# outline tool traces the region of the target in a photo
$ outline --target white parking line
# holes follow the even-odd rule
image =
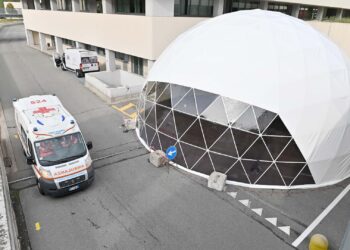
[[[312,232],[315,228],[327,215],[341,200],[348,192],[350,189],[350,184],[334,199],[322,213],[308,226],[304,231],[292,244],[294,247],[298,247],[301,242]]]

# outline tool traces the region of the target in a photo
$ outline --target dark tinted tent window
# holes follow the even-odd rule
[[[301,170],[306,162],[284,123],[278,115],[267,110],[244,103],[240,101],[215,95],[201,90],[193,89],[183,86],[164,82],[148,82],[144,89],[139,101],[144,103],[138,106],[139,113],[141,118],[138,126],[141,136],[149,146],[154,149],[161,148],[164,152],[170,146],[175,145],[178,149],[179,156],[175,159],[176,163],[200,173],[209,174],[214,170],[227,174],[228,180],[254,184],[271,185],[297,185],[314,182],[309,169]]]

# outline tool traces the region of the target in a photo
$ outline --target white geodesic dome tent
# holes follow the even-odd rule
[[[172,83],[202,90],[260,107],[278,114],[294,139],[306,161],[317,186],[335,183],[350,175],[350,98],[349,65],[346,57],[336,45],[303,21],[277,12],[251,10],[226,14],[201,23],[179,36],[163,53],[150,71],[147,81]]]

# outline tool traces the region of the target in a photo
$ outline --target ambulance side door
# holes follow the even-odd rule
[[[21,124],[20,127],[20,137],[22,138],[20,138],[23,148],[24,151],[27,157],[29,155],[28,146],[27,141],[28,143],[28,138],[26,133],[25,130]]]

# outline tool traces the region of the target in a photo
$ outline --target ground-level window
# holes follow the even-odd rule
[[[75,47],[75,42],[71,40],[63,38],[62,39],[62,43],[66,45],[69,45]]]
[[[350,10],[345,10],[344,8],[342,17],[345,18],[350,18]]]
[[[298,18],[305,20],[313,20],[317,18],[318,8],[313,6],[301,6],[299,10]]]
[[[105,56],[105,49],[104,49],[100,47],[96,47],[96,51],[98,55]]]
[[[132,66],[132,72],[140,75],[143,75],[143,59],[141,58],[132,56],[131,58]]]
[[[225,2],[224,9],[224,13],[227,13],[241,10],[245,10],[256,9],[260,7],[260,3],[259,1],[255,1],[237,0],[226,0]]]
[[[208,17],[212,17],[213,15],[213,0],[175,0],[174,11],[174,15],[177,16],[189,16]]]
[[[126,63],[128,63],[129,59],[128,55],[127,55],[123,53],[117,52],[115,52],[115,58],[118,60],[122,61]]]
[[[333,8],[327,8],[326,15],[325,13],[325,18],[335,18],[337,14],[337,9]]]
[[[141,14],[145,14],[145,0],[115,0],[115,12],[118,13],[127,13]]]
[[[85,49],[91,51],[97,51],[97,47],[94,46],[89,44],[85,44]]]
[[[268,6],[268,10],[272,11],[276,11],[281,12],[288,15],[291,15],[292,11],[292,5],[285,4],[279,3],[269,3]]]

